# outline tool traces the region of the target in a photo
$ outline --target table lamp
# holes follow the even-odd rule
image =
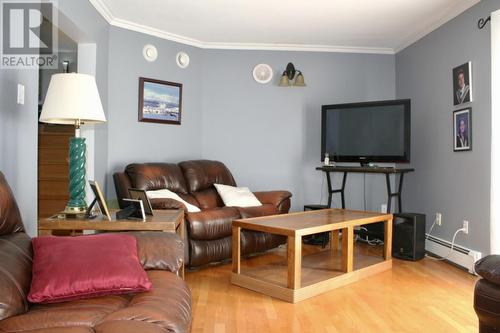
[[[85,124],[92,124],[105,122],[106,120],[94,77],[90,75],[74,73],[64,73],[60,74],[54,74],[51,78],[39,121],[44,123],[74,125],[75,127],[75,137],[70,138],[69,159],[69,200],[65,209],[65,213],[70,214],[84,214],[87,206],[85,199],[85,189],[86,181],[85,177],[86,149],[85,138],[80,138],[80,125]]]

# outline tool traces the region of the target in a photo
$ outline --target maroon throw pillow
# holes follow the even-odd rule
[[[101,234],[95,235],[72,237],[60,237],[50,236],[33,238],[33,275],[28,300],[33,303],[51,303],[116,294],[139,292],[150,290],[152,285],[140,263],[137,253],[137,245],[136,240],[133,236],[122,234]]]

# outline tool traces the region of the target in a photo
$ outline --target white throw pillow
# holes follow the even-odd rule
[[[255,195],[250,191],[248,187],[235,187],[226,185],[218,184],[214,184],[225,205],[229,207],[247,207],[262,206],[261,202],[257,199]]]
[[[197,207],[189,203],[184,200],[177,194],[167,189],[163,189],[159,190],[147,191],[146,193],[149,199],[172,199],[180,202],[184,204],[185,205],[188,212],[200,212],[201,210]]]

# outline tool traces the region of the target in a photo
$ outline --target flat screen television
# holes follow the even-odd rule
[[[329,154],[329,159],[338,162],[358,162],[362,165],[374,162],[409,163],[410,159],[411,104],[409,99],[395,100],[329,105],[322,105],[322,136],[321,161],[324,160],[325,153]]]

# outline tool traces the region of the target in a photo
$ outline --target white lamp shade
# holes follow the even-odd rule
[[[106,120],[94,76],[76,73],[64,73],[52,75],[39,120],[44,123],[61,124],[74,124],[78,121],[89,124],[105,122]]]

